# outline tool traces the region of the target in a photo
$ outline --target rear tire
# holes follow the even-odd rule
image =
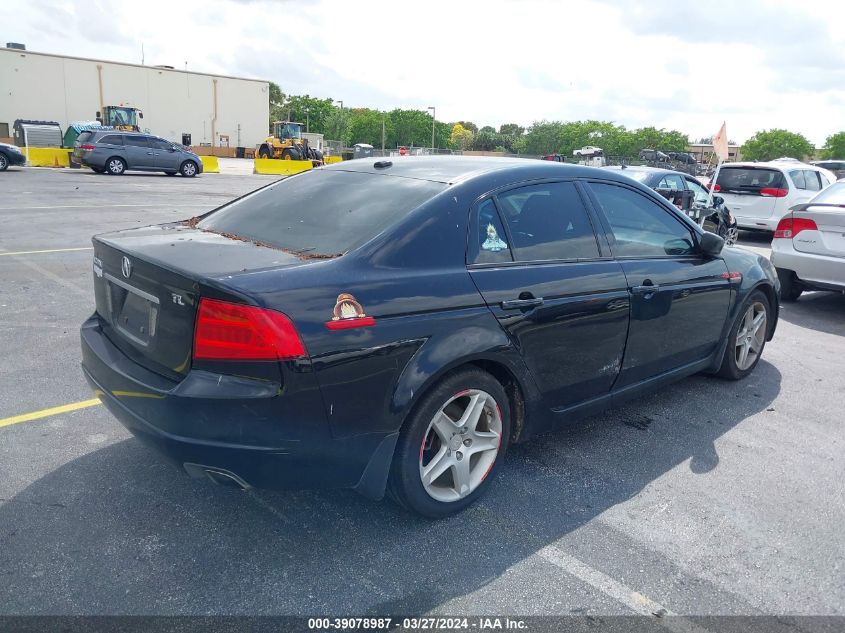
[[[786,269],[776,269],[781,286],[780,295],[781,299],[785,301],[792,302],[796,301],[803,292],[803,289],[798,281],[794,272]]]
[[[0,154],[0,172],[7,170],[8,166],[9,166],[9,162],[5,154],[1,153]]]
[[[464,369],[446,376],[419,401],[401,429],[390,473],[389,490],[391,497],[408,510],[429,518],[443,518],[462,511],[483,495],[501,466],[508,446],[511,426],[509,401],[503,387],[494,377],[479,369]]]
[[[767,297],[761,290],[754,290],[744,303],[734,324],[731,329],[728,342],[721,365],[717,373],[719,377],[730,380],[740,380],[746,377],[754,370],[762,355],[765,346],[768,329],[768,320],[771,313],[771,308]]]
[[[182,164],[179,171],[183,177],[195,177],[198,171],[198,167],[195,162],[189,160],[185,160]]]
[[[106,162],[106,167],[105,171],[110,175],[123,175],[125,172],[127,167],[125,161],[119,157],[111,157]]]
[[[272,157],[272,154],[267,146],[261,146],[258,153],[259,158],[264,159],[268,159]]]
[[[300,156],[299,152],[293,148],[287,148],[283,150],[281,158],[284,160],[299,160]]]

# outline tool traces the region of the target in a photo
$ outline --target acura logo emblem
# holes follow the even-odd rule
[[[128,279],[131,275],[132,271],[132,264],[128,257],[124,256],[122,260],[121,270],[124,277]]]

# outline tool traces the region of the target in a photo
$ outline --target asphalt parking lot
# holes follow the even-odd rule
[[[501,476],[482,501],[460,516],[436,523],[416,519],[388,502],[371,502],[351,492],[244,492],[193,481],[137,441],[100,406],[89,406],[12,424],[3,424],[15,416],[92,399],[79,368],[78,327],[93,310],[90,236],[96,232],[190,217],[273,180],[267,176],[207,174],[192,180],[155,175],[99,176],[85,170],[28,169],[0,173],[0,528],[0,614],[321,614],[408,613],[619,614],[667,612],[682,614],[845,614],[845,371],[845,295],[810,293],[783,308],[777,334],[751,378],[735,384],[697,375],[663,391],[510,451]],[[743,234],[742,244],[767,253],[767,238]]]

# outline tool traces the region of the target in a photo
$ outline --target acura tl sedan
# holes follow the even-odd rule
[[[350,488],[377,500],[387,493],[403,506],[427,517],[443,517],[464,509],[489,489],[510,445],[701,371],[739,380],[753,371],[777,325],[779,280],[767,259],[739,249],[724,249],[721,237],[703,231],[653,190],[618,173],[581,166],[503,158],[405,157],[393,161],[366,159],[343,162],[282,180],[191,220],[99,235],[93,239],[96,311],[81,327],[83,371],[95,393],[129,430],[176,461],[189,475],[239,487]]]

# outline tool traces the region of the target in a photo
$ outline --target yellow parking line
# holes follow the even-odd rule
[[[19,255],[40,254],[44,253],[67,252],[76,251],[93,250],[93,247],[78,247],[76,248],[68,248],[44,250],[23,251],[17,252],[0,252],[0,256],[12,256]]]
[[[0,419],[0,428],[16,424],[39,419],[59,414],[99,405],[100,399],[90,399],[33,412]]]

